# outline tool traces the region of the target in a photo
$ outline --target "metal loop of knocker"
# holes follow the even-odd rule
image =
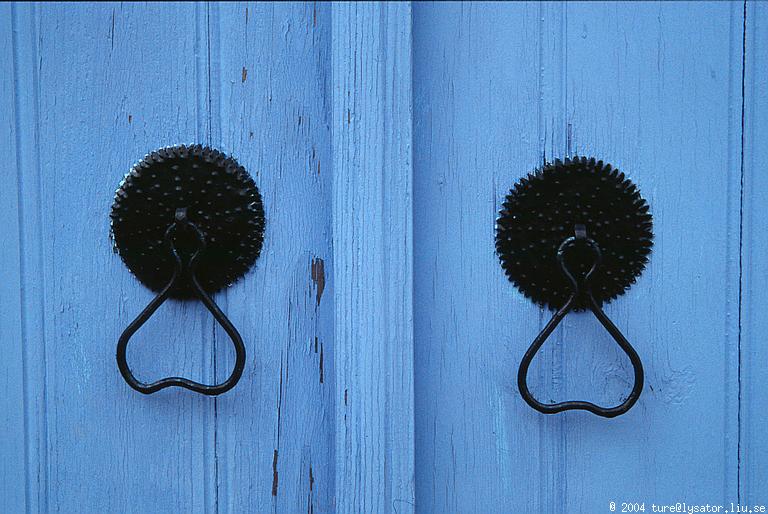
[[[175,260],[174,271],[169,281],[131,324],[124,331],[120,337],[117,346],[117,362],[119,370],[128,385],[137,391],[146,394],[150,394],[165,388],[175,386],[185,388],[204,395],[214,396],[227,392],[237,384],[244,370],[246,354],[243,340],[236,328],[202,287],[196,275],[197,261],[206,248],[205,236],[201,230],[187,218],[187,210],[183,208],[176,210],[175,220],[165,232],[164,240]],[[126,360],[126,351],[129,340],[168,298],[179,279],[186,279],[192,291],[202,302],[230,337],[236,352],[234,370],[224,382],[214,385],[207,385],[181,377],[168,377],[148,384],[140,381],[134,376]],[[184,230],[193,234],[198,245],[188,258],[184,259],[174,244],[174,237],[179,230]]]
[[[572,291],[567,301],[555,314],[534,340],[523,357],[518,372],[518,387],[523,398],[531,407],[544,414],[553,414],[569,410],[585,410],[602,417],[612,418],[627,412],[639,399],[644,384],[644,373],[640,358],[632,346],[604,312],[592,292],[590,281],[602,262],[602,252],[597,243],[587,236],[585,225],[575,225],[575,236],[569,237],[562,242],[557,251],[557,261],[562,272],[571,285]],[[602,407],[586,401],[569,401],[551,404],[541,403],[532,396],[527,383],[528,370],[533,359],[544,343],[567,314],[572,311],[580,298],[584,299],[588,307],[630,360],[634,371],[634,385],[629,395],[624,402],[614,407]],[[569,269],[565,261],[566,251],[578,244],[586,244],[594,254],[594,260],[590,270],[581,278],[577,278]]]
[[[244,370],[246,353],[243,340],[237,330],[209,295],[232,285],[250,270],[259,256],[263,243],[265,220],[261,195],[251,176],[235,159],[216,149],[198,144],[163,147],[149,153],[129,170],[118,186],[110,212],[110,231],[115,251],[133,275],[157,295],[119,337],[116,354],[119,371],[129,386],[138,392],[150,394],[168,387],[181,387],[205,395],[214,396],[227,392],[237,384]],[[229,336],[235,348],[235,364],[230,376],[221,383],[210,385],[179,377],[169,377],[150,383],[143,383],[134,376],[126,360],[126,350],[130,339],[168,298],[180,300],[199,299]]]

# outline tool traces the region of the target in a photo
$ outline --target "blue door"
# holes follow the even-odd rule
[[[0,149],[5,157],[0,188],[0,512],[83,513],[324,513],[691,512],[768,511],[768,345],[768,236],[765,206],[768,199],[768,2],[682,3],[331,3],[0,4]],[[644,362],[645,382],[640,399],[627,413],[609,420],[580,410],[545,416],[528,406],[517,387],[517,370],[526,349],[553,315],[521,294],[506,278],[495,249],[495,225],[506,195],[519,179],[550,161],[590,155],[618,167],[639,187],[653,214],[654,245],[647,268],[628,292],[604,307]],[[266,222],[262,252],[249,274],[213,297],[242,335],[248,353],[242,378],[232,390],[213,398],[175,387],[144,396],[126,385],[115,362],[117,338],[154,296],[123,264],[110,237],[110,209],[117,186],[134,163],[155,149],[180,144],[204,144],[232,156],[247,170],[261,194]],[[575,399],[616,406],[632,390],[633,368],[591,313],[571,313],[554,332],[532,363],[527,379],[533,394],[545,404]],[[229,377],[236,357],[228,336],[199,301],[165,302],[132,339],[126,358],[143,382],[176,375],[212,385]]]

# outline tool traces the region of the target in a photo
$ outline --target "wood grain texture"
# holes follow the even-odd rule
[[[2,492],[2,512],[45,511],[78,512],[332,512],[334,508],[334,393],[330,184],[330,6],[289,4],[47,5],[4,6],[2,21],[3,113],[0,137],[6,154],[17,161],[18,174],[9,167],[0,202],[9,242],[2,248],[3,294],[12,301],[2,303],[3,376],[9,394],[3,399]],[[158,146],[193,142],[204,142],[234,155],[253,175],[263,194],[267,218],[266,243],[254,272],[216,299],[245,336],[249,364],[239,387],[218,400],[176,390],[145,397],[132,392],[121,379],[114,362],[115,339],[151,297],[114,256],[108,236],[108,212],[114,190],[131,163]],[[229,374],[233,359],[230,342],[203,307],[193,302],[168,302],[132,340],[128,360],[144,381],[175,373],[208,382]]]
[[[336,496],[338,512],[414,512],[412,263],[411,52],[411,7],[403,3],[334,4],[332,56],[333,78],[333,211],[336,395]]]
[[[0,337],[4,357],[0,360],[0,383],[3,393],[0,397],[0,431],[2,435],[0,469],[0,507],[13,507],[23,512],[28,504],[27,491],[30,486],[25,475],[27,447],[25,407],[25,338],[27,331],[23,306],[26,300],[22,285],[24,269],[22,265],[23,245],[22,235],[23,227],[20,197],[20,176],[16,173],[21,153],[19,147],[21,134],[17,131],[19,98],[16,93],[18,78],[14,57],[19,46],[12,28],[15,21],[11,4],[0,4],[0,66],[0,112],[5,113],[0,118],[0,148],[6,156],[6,165],[0,168],[0,218],[3,222],[3,243],[0,247]]]
[[[745,12],[745,68],[744,72],[743,202],[742,304],[741,373],[741,436],[739,442],[740,480],[740,497],[745,504],[763,504],[768,494],[768,435],[766,428],[765,412],[768,407],[768,348],[764,339],[768,330],[768,315],[766,311],[766,292],[768,288],[768,232],[766,228],[766,206],[768,202],[768,148],[766,144],[768,140],[768,4],[760,2],[747,2]]]
[[[736,3],[641,4],[630,11],[620,4],[568,6],[567,68],[568,110],[574,151],[598,154],[619,166],[637,181],[649,202],[655,218],[655,244],[649,268],[631,292],[606,310],[637,345],[646,366],[645,394],[634,411],[609,425],[584,417],[567,418],[568,446],[565,469],[569,482],[564,499],[578,511],[596,510],[613,498],[628,497],[660,502],[688,501],[730,504],[737,496],[739,295],[741,107],[743,5]],[[600,387],[604,375],[609,380],[608,392],[616,396],[625,388],[626,365],[620,359],[602,369],[598,352],[579,355],[578,366],[567,368],[574,382],[592,372],[591,386]]]
[[[13,7],[14,54],[2,57],[14,63],[16,87],[19,194],[22,223],[21,293],[24,322],[26,440],[27,455],[26,484],[26,506],[3,496],[4,512],[37,511],[201,512],[214,503],[205,473],[212,461],[213,403],[178,391],[144,398],[126,387],[115,367],[115,341],[122,330],[151,297],[128,273],[110,247],[108,212],[115,187],[134,160],[158,146],[201,138],[207,116],[200,83],[207,65],[198,47],[207,43],[198,38],[199,9],[190,3],[176,6],[20,4]],[[197,378],[210,376],[212,322],[202,308],[174,304],[164,306],[158,315],[175,323],[153,320],[135,337],[128,357],[142,379],[173,371]]]
[[[291,512],[326,513],[334,511],[335,479],[335,404],[333,306],[334,299],[331,212],[332,165],[330,111],[331,57],[331,5],[306,3],[228,3],[210,5],[212,142],[234,154],[254,175],[264,197],[267,225],[264,250],[250,278],[226,291],[224,303],[237,322],[250,346],[247,371],[237,388],[216,400],[216,475],[218,512]],[[220,377],[229,372],[233,363],[232,352],[216,368]],[[216,330],[216,346],[227,346],[226,334]]]
[[[332,53],[332,5],[282,4],[18,5],[3,34],[4,100],[11,103],[0,134],[7,153],[18,157],[18,174],[10,175],[1,203],[12,242],[1,253],[12,303],[3,303],[3,340],[26,340],[4,362],[5,379],[16,386],[5,401],[4,426],[12,436],[3,445],[3,474],[14,493],[2,496],[5,511],[238,512],[350,512],[383,504],[402,512],[413,504],[410,159],[410,11],[408,5],[340,8]],[[267,224],[265,247],[254,271],[216,299],[240,329],[248,348],[248,366],[239,387],[214,400],[171,389],[146,398],[126,388],[114,365],[115,338],[151,297],[125,270],[108,241],[108,211],[113,190],[131,163],[153,148],[182,142],[204,142],[231,154],[252,173],[264,196]],[[169,301],[132,340],[128,358],[137,375],[146,381],[174,373],[210,383],[227,375],[234,359],[230,343],[200,304]],[[334,343],[335,299],[344,299],[345,367],[336,372]],[[335,293],[332,232],[336,231],[344,264],[362,266],[344,277],[342,294]],[[340,170],[336,198],[349,200],[332,212],[334,171]],[[351,202],[371,209],[348,224]],[[333,76],[366,79],[333,89]],[[349,419],[339,435],[336,430],[349,408]],[[337,446],[355,450],[338,459]],[[341,185],[356,182],[347,197]],[[371,69],[354,71],[361,62]],[[334,112],[338,122],[332,141]],[[331,144],[343,149],[335,157]]]
[[[11,165],[0,168],[0,385],[0,512],[310,512],[608,512],[608,501],[766,503],[768,443],[763,417],[768,403],[765,297],[768,284],[765,221],[768,114],[768,7],[763,3],[414,3],[383,3],[0,4],[0,149]],[[518,178],[547,159],[591,153],[619,166],[639,185],[655,216],[656,243],[649,267],[629,293],[606,308],[646,364],[646,387],[640,401],[627,415],[609,421],[580,412],[545,417],[527,407],[514,384],[520,357],[551,314],[533,306],[506,280],[494,252],[494,223],[503,197]],[[249,352],[245,372],[238,387],[216,400],[173,389],[145,397],[127,388],[113,359],[118,335],[153,296],[130,275],[110,246],[108,213],[115,187],[132,163],[159,146],[200,141],[230,153],[251,172],[264,198],[267,223],[264,249],[251,274],[214,298],[241,331]],[[532,365],[531,390],[547,401],[581,398],[618,403],[631,387],[631,367],[595,320],[585,314],[568,316]],[[194,302],[168,302],[132,340],[127,357],[144,381],[175,373],[211,383],[228,375],[234,360],[230,342],[205,309]]]
[[[546,512],[558,511],[536,501],[536,485],[547,479],[541,474],[549,462],[536,463],[546,449],[538,432],[518,423],[513,371],[516,358],[508,328],[513,325],[522,333],[534,334],[540,318],[522,298],[512,295],[492,249],[497,202],[510,179],[512,163],[526,170],[541,162],[544,134],[539,129],[539,46],[540,6],[529,4],[488,4],[481,8],[473,4],[415,4],[414,13],[414,265],[415,380],[417,507],[419,512],[496,512],[521,509],[523,505]],[[547,121],[560,113],[542,109]]]
[[[594,3],[590,4],[416,5],[414,9],[414,164],[417,508],[426,512],[505,512],[526,507],[546,512],[602,512],[611,501],[737,501],[740,134],[742,13],[740,4],[648,4]],[[514,384],[520,357],[550,315],[529,304],[504,277],[493,251],[494,221],[503,196],[517,179],[546,159],[574,154],[596,155],[626,171],[648,199],[656,220],[656,243],[649,268],[629,293],[605,309],[639,351],[646,368],[646,387],[639,403],[627,415],[608,421],[583,412],[544,417],[523,403]],[[582,398],[603,403],[618,403],[631,387],[631,367],[594,319],[587,314],[569,316],[532,366],[533,392],[548,401]]]

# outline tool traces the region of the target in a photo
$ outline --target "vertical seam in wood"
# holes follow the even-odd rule
[[[538,110],[537,115],[537,120],[538,140],[542,150],[541,155],[542,166],[546,161],[547,157],[546,150],[546,124],[544,120],[543,107],[543,98],[542,91],[544,80],[544,27],[545,21],[543,9],[543,4],[539,3],[537,7],[538,19],[538,77],[538,99],[537,106]]]
[[[573,133],[572,124],[569,117],[568,103],[569,99],[568,80],[569,82],[568,55],[568,5],[566,1],[563,5],[562,32],[562,50],[563,68],[562,79],[563,83],[562,88],[563,94],[562,98],[563,118],[565,126],[561,128],[564,132],[565,154],[570,157],[573,152]],[[562,481],[561,487],[559,487],[559,508],[565,512],[568,495],[568,484],[567,461],[568,456],[567,437],[569,415],[559,416],[557,428],[561,451],[557,462],[558,474]],[[561,370],[566,370],[566,355],[563,334],[560,341],[559,365]],[[563,388],[566,395],[568,380],[563,380]]]
[[[745,165],[744,157],[745,143],[745,108],[746,74],[747,24],[747,0],[744,0],[742,16],[742,44],[741,67],[741,78],[740,163],[739,220],[739,232],[738,236],[739,258],[738,266],[739,270],[738,291],[737,356],[737,377],[738,391],[737,396],[738,400],[737,409],[737,501],[740,505],[742,496],[741,492],[742,424],[742,330],[743,304],[743,253],[744,247],[743,243],[744,227]]]
[[[207,40],[207,23],[205,27],[203,25],[201,10],[203,6],[199,3],[195,3],[195,23],[196,27],[195,42],[195,63],[196,97],[197,101],[196,110],[196,138],[201,141],[205,132],[204,121],[204,115],[206,108],[207,99],[202,96],[207,87],[207,69],[206,59],[208,54],[207,45],[205,49],[202,48],[203,37]]]
[[[565,131],[565,152],[568,157],[573,156],[573,130],[571,122],[569,121],[568,102],[568,25],[568,3],[564,1],[563,8],[563,31],[562,35],[563,41],[563,99],[564,117],[565,125],[563,128]]]
[[[207,2],[195,6],[195,19],[196,32],[195,36],[196,90],[197,103],[196,120],[198,143],[203,142],[208,145],[213,145],[213,120],[212,95],[213,87],[212,70],[211,3]],[[206,471],[204,479],[204,502],[206,512],[219,513],[219,470],[218,447],[218,399],[212,398],[201,407],[207,411],[203,417],[207,422],[201,427],[204,444],[203,466]],[[210,330],[203,330],[202,362],[206,364],[203,369],[203,376],[209,383],[216,383],[217,352],[216,323],[212,322]],[[226,312],[226,305],[221,306]]]
[[[219,71],[214,72],[212,56],[219,52],[220,46],[220,39],[218,6],[207,1],[206,5],[207,13],[207,68],[208,130],[207,140],[209,144],[218,144],[220,140],[220,128],[221,124],[218,98],[214,103],[214,88],[220,88]],[[219,431],[218,408],[218,398],[213,398],[213,421],[212,425],[213,435],[213,499],[214,513],[219,514]],[[212,367],[211,374],[214,382],[218,383],[217,375],[218,359],[218,343],[216,335],[218,324],[214,322],[211,328]],[[223,309],[227,310],[228,302],[228,295],[226,291],[223,296]],[[212,18],[214,26],[213,38],[211,28]],[[215,46],[215,52],[211,50]],[[216,116],[216,123],[213,122]]]
[[[742,64],[744,57],[744,6],[734,3],[729,7],[729,54],[727,98],[729,107],[728,122],[728,159],[725,171],[727,178],[726,203],[727,219],[726,270],[725,274],[727,307],[723,354],[724,405],[723,430],[726,454],[723,463],[723,502],[739,500],[741,485],[740,471],[741,407],[741,349],[743,328],[745,321],[743,310],[743,280],[746,262],[743,254],[745,225],[745,179],[743,169],[743,105],[744,101]]]

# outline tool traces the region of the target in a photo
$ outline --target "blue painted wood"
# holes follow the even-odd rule
[[[205,63],[196,61],[198,12],[196,6],[42,5],[14,5],[13,28],[19,43],[13,57],[18,75],[16,128],[20,145],[19,175],[23,222],[22,292],[24,296],[26,371],[25,375],[28,459],[26,473],[27,509],[37,511],[203,511],[213,496],[206,474],[214,406],[202,399],[180,394],[159,395],[149,400],[127,389],[114,366],[114,344],[121,330],[149,299],[151,294],[139,287],[110,249],[107,214],[113,190],[132,161],[154,146],[196,139],[206,113],[195,88]],[[176,305],[164,307],[160,315],[176,318],[174,324],[153,321],[141,333],[128,356],[144,378],[171,370],[198,376],[207,372],[204,329],[213,326],[200,309]]]
[[[23,512],[28,504],[25,471],[26,466],[25,389],[25,348],[24,341],[27,334],[23,306],[26,300],[22,286],[22,235],[23,225],[19,199],[20,178],[16,171],[20,153],[17,126],[17,105],[21,103],[16,95],[17,73],[14,67],[14,57],[19,47],[13,32],[14,19],[11,4],[1,4],[0,9],[0,62],[0,112],[5,113],[0,118],[0,149],[4,150],[6,164],[0,172],[0,217],[3,221],[3,243],[0,247],[0,339],[4,356],[0,360],[0,433],[3,434],[0,445],[0,491],[1,505],[12,507]]]
[[[252,171],[264,197],[267,224],[264,249],[253,273],[222,295],[228,312],[236,319],[248,344],[249,357],[245,375],[233,392],[216,399],[216,460],[217,512],[292,512],[325,513],[334,511],[335,479],[335,418],[333,300],[334,296],[331,209],[332,162],[330,113],[331,55],[331,5],[309,3],[230,3],[210,5],[208,30],[211,52],[210,88],[212,142],[234,153]],[[224,377],[234,361],[230,352],[217,365],[217,376]],[[226,334],[216,329],[217,345],[226,346]]]
[[[738,4],[646,4],[592,3],[584,4],[506,4],[416,5],[414,9],[414,215],[416,374],[415,382],[417,506],[425,512],[504,512],[526,508],[548,512],[603,512],[611,501],[673,501],[724,502],[738,501],[738,370],[740,138],[742,6]],[[595,154],[625,170],[640,186],[656,217],[656,244],[650,266],[636,286],[606,310],[637,348],[646,366],[646,387],[639,404],[627,415],[608,421],[581,412],[546,417],[530,409],[520,398],[514,384],[520,356],[551,314],[534,308],[505,279],[493,251],[493,222],[505,192],[518,178],[544,160],[576,153]],[[533,388],[544,400],[586,399],[614,403],[631,388],[631,368],[595,320],[586,314],[569,316],[532,368]]]
[[[660,502],[685,501],[729,504],[738,498],[737,448],[738,432],[739,259],[741,98],[743,6],[738,3],[639,5],[630,12],[620,5],[567,9],[568,24],[580,29],[568,32],[568,106],[574,150],[600,154],[631,174],[643,188],[656,218],[654,254],[646,274],[626,298],[616,302],[607,312],[637,341],[646,366],[647,385],[637,413],[594,433],[594,420],[579,418],[567,419],[568,451],[565,468],[569,486],[564,494],[566,503],[587,512],[602,507],[610,498],[626,495]],[[588,373],[592,368],[589,354],[567,373]],[[600,369],[593,386],[618,366]],[[617,394],[625,385],[613,378],[609,392]],[[588,497],[578,488],[593,483]],[[599,91],[605,83],[617,84],[615,89]],[[626,376],[625,365],[618,376]]]
[[[610,3],[416,4],[313,4],[0,4],[0,150],[14,166],[0,168],[0,351],[0,433],[0,509],[4,512],[604,512],[610,501],[765,502],[768,443],[761,415],[766,408],[765,289],[764,183],[766,124],[766,7],[759,3]],[[531,306],[505,279],[493,252],[494,220],[504,194],[517,177],[551,157],[592,152],[618,165],[639,183],[656,216],[656,244],[649,268],[632,291],[606,309],[641,353],[648,377],[642,400],[628,415],[608,421],[579,412],[545,418],[524,405],[514,384],[519,358],[550,314]],[[203,141],[232,154],[251,171],[264,196],[268,224],[264,250],[252,274],[215,298],[242,332],[250,353],[239,387],[216,400],[176,390],[143,397],[126,387],[114,364],[114,344],[120,332],[150,298],[110,249],[107,213],[116,184],[132,162],[159,145]],[[615,401],[631,387],[628,363],[589,315],[570,316],[531,368],[532,387],[541,398]],[[234,359],[228,340],[200,305],[176,302],[165,305],[132,343],[128,358],[143,380],[178,372],[208,382],[227,375]]]
[[[417,3],[414,10],[414,248],[416,363],[415,379],[417,506],[423,512],[496,512],[525,509],[544,512],[564,512],[557,495],[560,485],[557,463],[562,447],[558,418],[535,418],[516,393],[515,374],[520,357],[546,318],[513,290],[501,271],[493,249],[494,226],[499,201],[518,174],[537,165],[565,141],[558,129],[564,125],[562,70],[562,5],[521,4],[464,4],[445,7]],[[537,375],[531,386],[538,386],[544,379]],[[551,362],[552,352],[546,347],[546,362]]]
[[[390,505],[402,512],[413,504],[411,279],[410,274],[410,9],[378,5],[359,15],[340,8],[334,33],[330,5],[300,4],[16,5],[3,34],[3,102],[10,102],[0,135],[7,154],[18,157],[18,173],[9,177],[0,202],[12,242],[1,253],[11,301],[2,305],[3,342],[24,338],[26,345],[5,349],[4,378],[17,386],[4,401],[3,475],[14,493],[2,496],[3,511],[123,512],[354,512],[358,506]],[[114,344],[121,330],[151,298],[110,250],[107,215],[113,189],[133,161],[157,146],[198,140],[229,152],[251,171],[264,196],[268,230],[262,256],[251,275],[215,298],[242,332],[248,346],[248,366],[239,387],[218,399],[202,398],[183,391],[167,391],[145,398],[126,388],[114,365]],[[128,358],[141,379],[148,380],[173,373],[208,382],[228,374],[233,358],[229,343],[201,305],[170,301],[132,340]],[[331,206],[333,172],[332,116],[352,99],[349,111],[367,121],[347,128],[339,115],[336,144],[350,155],[364,154],[354,166],[336,165],[344,177],[372,165],[372,175],[351,192],[347,202],[364,202],[393,192],[393,204],[374,205],[371,217],[390,232],[380,240],[361,237],[363,217],[345,234],[347,210],[337,208],[334,228]],[[339,233],[337,252],[349,258],[366,244],[369,259],[380,259],[387,244],[399,253],[380,262],[377,286],[369,288],[364,270],[343,280],[343,293],[335,293],[332,231]],[[368,65],[383,63],[370,74],[390,100],[380,103],[367,90],[332,88],[332,68],[354,79],[354,59],[343,65],[339,58],[358,49]],[[345,367],[335,370],[334,302],[338,297],[353,323],[344,338]],[[352,423],[365,424],[385,400],[391,404],[381,422],[359,431]],[[386,317],[365,318],[385,307],[394,323],[383,340],[370,332],[391,326]],[[372,293],[363,310],[350,306],[363,286]],[[336,448],[356,447],[366,454],[338,457]],[[378,342],[381,353],[371,354],[357,336]],[[351,414],[343,432],[335,429],[348,408]],[[402,138],[387,140],[387,132],[395,123]],[[353,31],[343,24],[356,19]]]
[[[768,162],[768,4],[750,1],[746,4],[745,43],[743,169],[744,189],[742,208],[743,216],[742,286],[743,290],[741,318],[743,328],[740,361],[742,375],[741,406],[740,412],[741,428],[739,443],[740,481],[740,496],[746,504],[761,504],[768,495],[768,468],[765,464],[768,453],[768,434],[766,430],[765,412],[768,407],[768,347],[765,342],[765,335],[768,331],[768,316],[766,312],[766,292],[768,288],[768,232],[766,228],[766,206],[768,202],[768,177],[765,173]]]
[[[407,3],[334,4],[332,56],[333,82],[333,216],[336,394],[336,507],[339,512],[414,512],[412,259],[411,54],[411,9]]]

